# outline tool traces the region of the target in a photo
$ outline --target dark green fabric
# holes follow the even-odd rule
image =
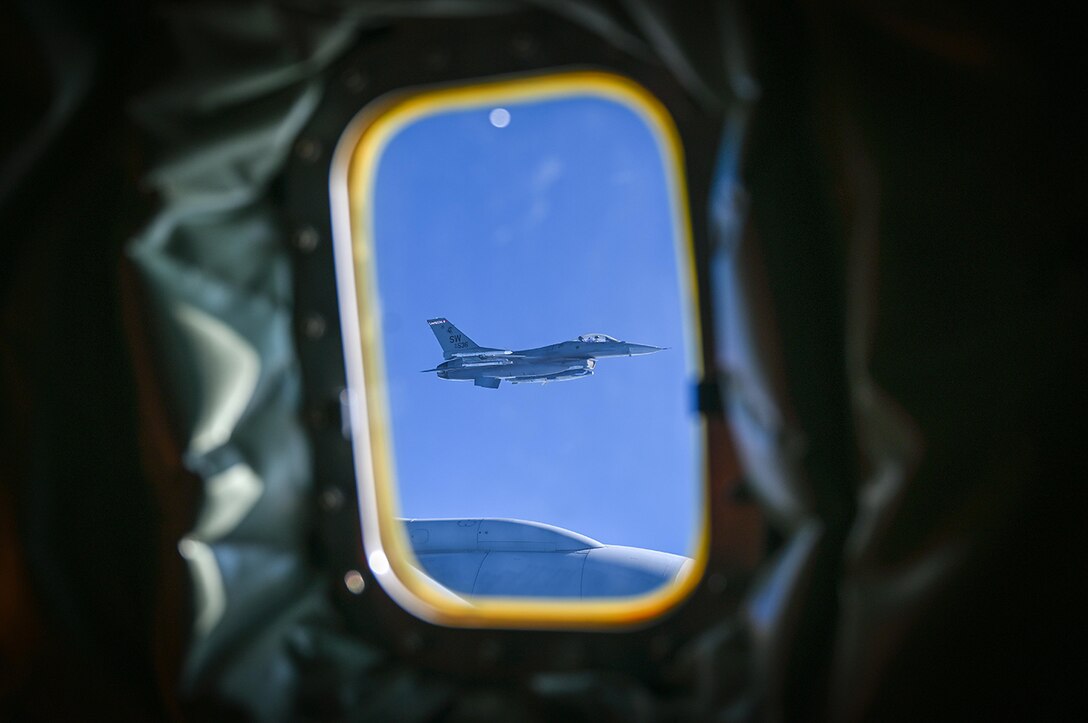
[[[357,25],[350,13],[325,20],[267,4],[181,4],[166,7],[164,15],[183,59],[177,75],[137,100],[131,109],[159,158],[144,180],[160,195],[162,207],[127,247],[151,291],[155,331],[166,358],[171,397],[179,406],[186,465],[211,485],[225,472],[244,470],[260,489],[206,491],[202,521],[222,513],[214,505],[243,505],[228,521],[205,534],[199,524],[185,544],[208,545],[215,563],[193,568],[197,623],[181,686],[183,698],[244,711],[261,720],[291,720],[300,678],[289,654],[287,638],[305,616],[321,618],[330,614],[307,547],[313,493],[309,446],[299,420],[300,391],[292,325],[292,277],[284,233],[270,189],[297,136],[322,96],[323,69],[349,46]],[[224,328],[259,359],[259,373],[227,436],[192,441],[202,418],[222,407],[221,378],[229,379],[241,360],[215,348],[216,324]],[[222,598],[222,610],[207,618],[209,598]]]

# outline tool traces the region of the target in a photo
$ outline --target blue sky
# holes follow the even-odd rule
[[[698,518],[697,419],[692,410],[676,256],[662,154],[646,121],[630,108],[597,96],[508,104],[509,124],[497,128],[489,116],[494,106],[443,113],[409,123],[390,141],[378,165],[374,204],[375,255],[394,446],[402,514],[409,517],[514,517],[556,524],[605,542],[690,554]],[[480,345],[518,350],[550,344],[592,331],[671,349],[648,356],[599,360],[594,376],[567,382],[485,389],[420,373],[442,361],[441,350],[425,321],[445,316]]]

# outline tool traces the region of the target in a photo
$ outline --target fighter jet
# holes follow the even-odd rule
[[[665,348],[621,341],[604,334],[584,334],[575,339],[537,348],[516,351],[479,346],[444,317],[426,320],[442,348],[445,361],[434,368],[422,372],[437,372],[438,378],[461,381],[472,381],[477,386],[496,390],[504,379],[512,384],[554,382],[581,378],[593,374],[597,358],[642,355],[661,351]]]

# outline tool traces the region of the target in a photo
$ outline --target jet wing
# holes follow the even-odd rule
[[[487,358],[509,356],[514,354],[511,350],[489,349],[491,350],[474,350],[459,352],[454,352],[449,355],[450,358],[461,358],[472,357]]]
[[[462,368],[504,366],[514,364],[511,360],[526,358],[526,355],[516,354],[506,351],[504,356],[499,356],[495,354],[463,354],[456,357],[460,360]],[[434,372],[450,368],[448,367],[436,367],[431,369],[421,370],[421,373]]]
[[[511,360],[519,357],[466,357],[461,359],[461,364],[462,368],[484,367],[492,367],[509,366],[515,363]]]
[[[475,377],[474,382],[475,386],[483,387],[493,389],[499,388],[502,379],[491,377]]]

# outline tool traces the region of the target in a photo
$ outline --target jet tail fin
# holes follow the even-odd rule
[[[444,357],[448,359],[459,353],[470,352],[477,349],[482,349],[476,343],[445,318],[436,318],[426,320],[442,348]]]

